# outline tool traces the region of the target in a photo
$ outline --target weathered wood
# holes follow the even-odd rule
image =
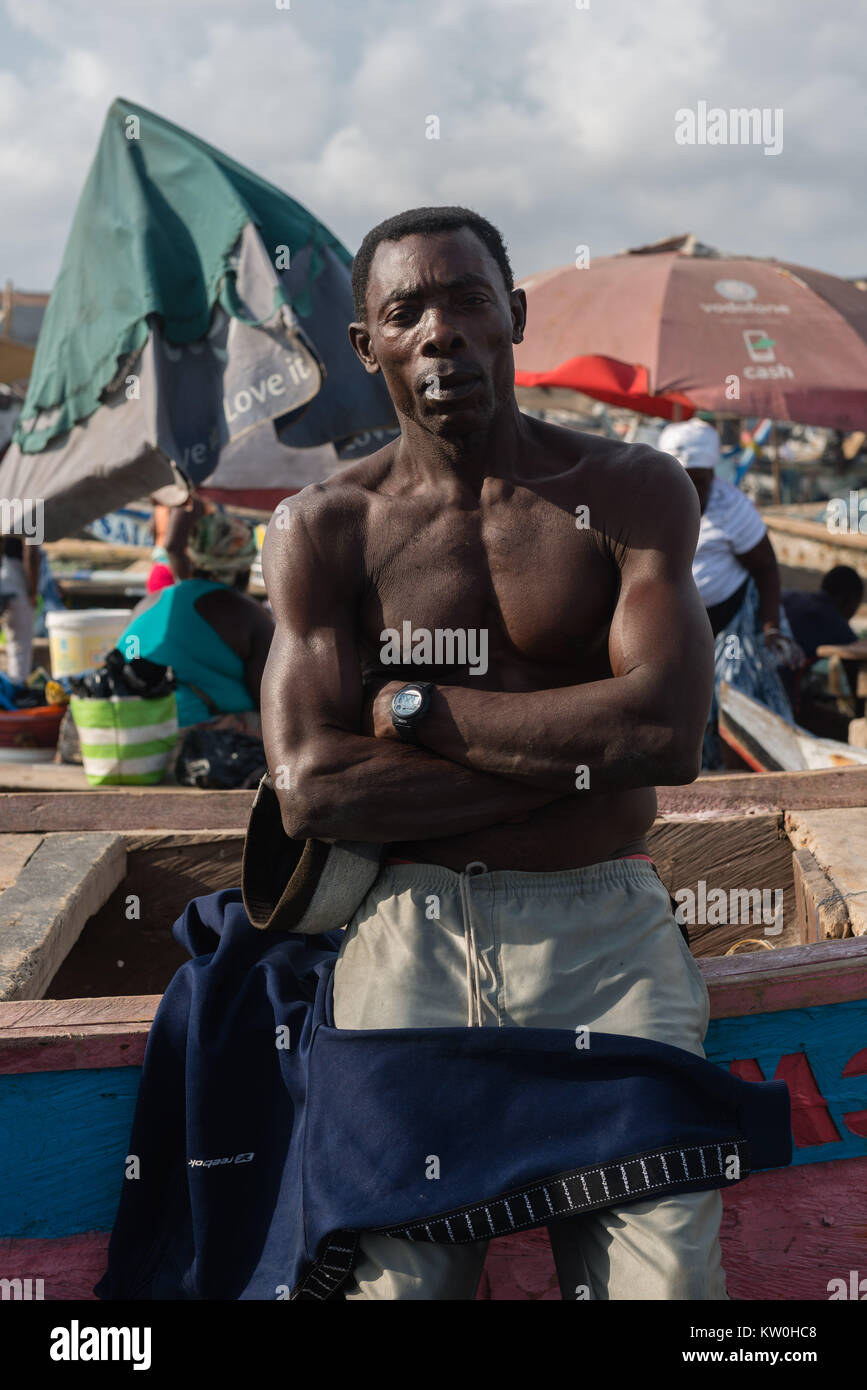
[[[0,892],[15,882],[24,865],[42,842],[42,836],[22,834],[15,835],[4,834],[0,836]]]
[[[724,1195],[724,1216],[720,1234],[729,1295],[738,1299],[827,1301],[830,1281],[842,1277],[848,1282],[850,1269],[864,1270],[864,1200],[852,1200],[867,1189],[867,1158],[852,1159],[757,1173]]]
[[[820,543],[827,543],[836,548],[850,548],[863,551],[867,550],[867,534],[856,531],[838,532],[830,532],[824,521],[811,519],[803,515],[803,504],[797,503],[779,507],[765,507],[761,509],[761,514],[766,526],[780,532],[815,540]]]
[[[832,886],[811,852],[806,849],[798,849],[793,853],[794,886],[798,933],[802,943],[807,944],[827,938],[839,939],[853,935],[845,901]]]
[[[126,869],[126,850],[121,836],[106,834],[47,835],[25,864],[14,883],[0,895],[0,1000],[40,998],[87,922],[122,880]]]
[[[746,1017],[758,1013],[823,1005],[867,998],[867,939],[857,938],[743,955],[706,959],[697,962],[709,992],[712,1019]]]
[[[739,940],[756,937],[767,940],[775,947],[800,944],[794,889],[791,845],[785,834],[781,812],[747,818],[739,816],[700,821],[689,818],[670,818],[656,823],[648,836],[650,851],[664,884],[676,899],[690,935],[690,948],[696,957],[719,956]],[[704,916],[718,921],[696,921],[701,902],[711,903]],[[782,905],[782,922],[774,915],[777,903]],[[719,891],[725,896],[724,906],[720,906]]]
[[[0,763],[0,792],[16,792],[20,791],[41,792],[83,791],[89,788],[83,766],[69,763],[48,762],[35,764],[25,763]]]
[[[844,817],[830,810],[792,811],[786,815],[786,827],[793,844],[810,851],[828,881],[827,900],[839,899],[845,904],[852,933],[856,936],[867,935],[867,808],[850,808]]]
[[[146,996],[135,995],[104,998],[46,999],[0,1002],[0,1041],[26,1034],[50,1039],[75,1030],[102,1027],[113,1028],[135,1023],[152,1021],[155,1010],[161,996]]]
[[[48,1042],[42,1035],[28,1036],[24,1034],[0,1040],[0,1075],[50,1071],[74,1071],[142,1065],[151,1024],[146,1023],[128,1024],[123,1027],[95,1026],[86,1034],[72,1035]]]
[[[243,836],[235,829],[190,829],[182,828],[166,831],[161,829],[141,828],[122,832],[128,853],[147,851],[156,854],[166,852],[173,854],[177,851],[190,849],[193,862],[199,863],[198,852],[211,851],[215,859],[223,856],[223,851],[228,847],[236,847],[243,844]]]
[[[760,702],[724,682],[719,690],[719,732],[721,737],[745,762],[758,771],[785,772],[841,768],[867,765],[867,751],[835,739],[817,737],[782,718]]]
[[[704,777],[684,787],[661,787],[656,790],[660,816],[689,816],[709,818],[737,814],[753,816],[780,810],[858,807],[867,805],[867,768],[852,767],[820,770],[797,773],[736,773]]]
[[[845,533],[831,533],[823,522],[809,519],[798,513],[798,505],[779,508],[762,508],[762,516],[779,565],[815,572],[819,577],[831,568],[843,564],[853,567],[863,578],[867,580],[867,536],[851,528]]]
[[[0,825],[7,833],[34,833],[66,830],[133,829],[245,829],[254,795],[253,789],[204,792],[193,788],[167,787],[163,788],[96,788],[80,791],[0,791]],[[687,786],[657,788],[660,817],[713,818],[740,814],[752,816],[784,810],[867,806],[867,768],[846,768],[797,773],[759,774],[741,773],[706,776]]]
[[[46,1000],[0,1003],[0,1075],[40,1071],[58,1071],[141,1065],[148,1033],[161,996],[152,995],[94,999]]]
[[[178,787],[154,788],[123,788],[119,787],[72,792],[0,792],[0,824],[7,833],[77,830],[101,830],[108,826],[117,831],[148,829],[169,830],[245,830],[255,794],[254,790],[203,791],[199,789]]]
[[[93,1289],[106,1270],[109,1231],[85,1233],[53,1239],[0,1238],[0,1269],[4,1277],[11,1279],[34,1280],[31,1288],[32,1298],[50,1301],[85,1300],[96,1301]]]
[[[111,996],[116,992],[153,994],[163,990],[188,955],[172,936],[172,926],[193,898],[240,885],[243,834],[231,831],[180,831],[137,831],[123,837],[127,846],[127,869],[125,878],[90,920],[72,951],[58,968],[49,991],[54,998]]]
[[[491,1240],[476,1295],[476,1300],[503,1301],[556,1301],[562,1299],[547,1231],[543,1227]]]
[[[65,538],[57,541],[44,543],[44,547],[50,558],[57,559],[61,558],[78,560],[81,567],[89,564],[100,569],[115,566],[123,569],[135,564],[136,573],[141,573],[140,562],[145,561],[145,576],[148,572],[152,552],[150,547],[135,545],[118,545],[99,540],[86,540],[74,538]]]
[[[53,1238],[111,1229],[124,1177],[124,1163],[141,1075],[139,1067],[121,1067],[39,1071],[0,1076],[0,1105],[4,1119],[0,1132],[0,1231],[4,1236]]]

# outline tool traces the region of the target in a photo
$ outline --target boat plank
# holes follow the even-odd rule
[[[66,830],[123,830],[226,829],[245,830],[255,793],[253,789],[203,792],[194,788],[162,787],[154,788],[94,788],[78,791],[0,791],[0,822],[7,833],[41,833]],[[867,806],[867,767],[812,770],[800,773],[735,773],[706,776],[684,786],[666,786],[656,789],[660,817],[707,817],[764,814],[789,810]]]
[[[0,822],[6,832],[39,832],[81,830],[104,830],[107,825],[116,831],[148,829],[159,830],[245,830],[255,792],[249,789],[203,792],[196,788],[166,787],[162,788],[94,788],[78,791],[26,792],[0,792]]]
[[[846,816],[841,816],[832,810],[789,811],[786,817],[786,827],[793,845],[810,851],[828,881],[827,895],[830,901],[838,900],[844,904],[849,917],[851,933],[857,937],[867,935],[867,808],[852,808]]]
[[[3,833],[0,837],[0,890],[4,890],[14,883],[23,867],[42,842],[42,836],[37,834],[22,834],[12,835]]]
[[[832,885],[813,855],[807,848],[796,849],[793,855],[794,885],[798,930],[802,943],[821,941],[827,938],[838,939],[853,935],[845,901]]]
[[[738,814],[753,816],[775,811],[860,807],[867,806],[867,767],[820,769],[798,772],[720,774],[701,778],[690,784],[678,787],[661,787],[656,790],[660,816],[720,816]]]
[[[104,904],[126,873],[126,848],[122,837],[113,833],[82,833],[78,834],[48,834],[21,869],[14,884],[0,894],[0,1000],[40,998],[91,916]]]
[[[867,939],[848,939],[751,954],[701,960],[697,962],[709,992],[712,1018],[732,1018],[867,998]]]
[[[0,1076],[40,1071],[69,1071],[141,1065],[151,1024],[162,996],[157,995],[91,999],[47,1000],[0,1003]]]
[[[0,1237],[0,1268],[7,1279],[22,1281],[22,1298],[28,1291],[33,1300],[57,1301],[76,1300],[96,1301],[93,1289],[106,1270],[110,1233],[100,1231],[50,1239],[10,1237]],[[27,1280],[32,1281],[28,1289]]]
[[[649,850],[667,890],[675,897],[689,932],[691,950],[697,958],[716,957],[744,937],[768,938],[775,947],[801,944],[794,891],[792,848],[784,830],[782,812],[753,817],[732,816],[698,821],[687,816],[656,821],[648,835]],[[695,910],[709,895],[724,893],[723,921],[706,923],[695,919],[713,914]],[[783,908],[779,921],[775,913],[777,903]],[[754,894],[749,900],[736,895],[745,893]]]

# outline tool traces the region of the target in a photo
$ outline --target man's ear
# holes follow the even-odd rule
[[[520,343],[523,339],[526,322],[527,308],[526,295],[524,289],[516,289],[510,292],[510,306],[513,328],[512,339],[513,343]]]
[[[348,332],[353,349],[368,373],[375,374],[380,372],[380,366],[372,350],[371,338],[365,323],[355,322],[349,325]]]

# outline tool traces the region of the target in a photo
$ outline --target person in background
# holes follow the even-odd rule
[[[244,520],[219,512],[204,513],[193,524],[187,547],[191,575],[143,599],[116,645],[124,655],[135,655],[173,667],[177,680],[178,727],[183,728],[202,723],[222,714],[240,714],[244,728],[259,733],[260,683],[274,628],[270,615],[245,592],[257,547],[252,529]]]
[[[800,724],[817,735],[848,741],[850,717],[864,709],[858,700],[851,706],[839,702],[838,697],[847,695],[839,680],[840,666],[833,663],[829,671],[808,670],[817,659],[817,648],[824,645],[848,646],[859,638],[849,623],[864,597],[864,584],[857,571],[842,564],[824,574],[819,592],[784,590],[782,597],[783,605],[796,640],[805,657],[805,665],[796,681],[794,672],[780,671]],[[850,691],[856,691],[858,678],[858,663],[843,660],[841,664]]]
[[[777,562],[761,516],[749,498],[735,486],[714,476],[721,452],[718,434],[712,425],[696,417],[666,427],[660,436],[657,448],[672,455],[684,467],[698,494],[701,510],[700,530],[692,569],[694,581],[706,609],[715,640],[715,670],[714,695],[702,749],[702,771],[740,765],[720,739],[718,731],[718,694],[723,681],[760,701],[787,721],[792,723],[792,709],[777,667],[782,662],[799,666],[803,657],[794,644],[786,613],[781,608],[781,588]]]
[[[172,509],[165,505],[153,502],[153,533],[154,544],[151,554],[151,567],[146,580],[146,592],[150,594],[159,592],[162,588],[172,585],[176,577],[170,565],[170,559],[164,544],[167,524]]]
[[[20,683],[25,683],[31,673],[34,612],[39,583],[41,552],[40,545],[28,543],[20,536],[0,536],[0,622],[3,626],[7,653],[7,674],[10,680]]]
[[[146,584],[147,593],[153,593],[191,576],[191,566],[186,547],[193,525],[203,514],[216,509],[205,504],[192,493],[187,501],[179,506],[169,506],[154,502],[153,509],[154,547],[151,553],[152,566]]]
[[[840,564],[824,574],[819,592],[807,592],[796,590],[784,590],[782,600],[795,639],[809,662],[815,660],[818,647],[822,645],[848,645],[858,639],[849,622],[860,606],[864,593],[864,584],[856,569]]]

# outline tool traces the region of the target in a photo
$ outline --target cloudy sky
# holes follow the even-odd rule
[[[10,276],[20,288],[49,289],[56,274],[71,217],[111,101],[120,95],[184,126],[273,181],[315,212],[354,252],[368,226],[398,210],[425,203],[461,203],[478,209],[502,228],[517,276],[572,261],[579,243],[597,256],[685,231],[729,251],[771,255],[850,276],[867,272],[864,164],[864,0],[579,0],[478,0],[287,0],[169,0],[0,0],[0,283]],[[725,109],[753,107],[782,112],[782,151],[766,156],[761,145],[677,144],[675,112],[701,103]],[[437,116],[440,139],[425,136]]]

